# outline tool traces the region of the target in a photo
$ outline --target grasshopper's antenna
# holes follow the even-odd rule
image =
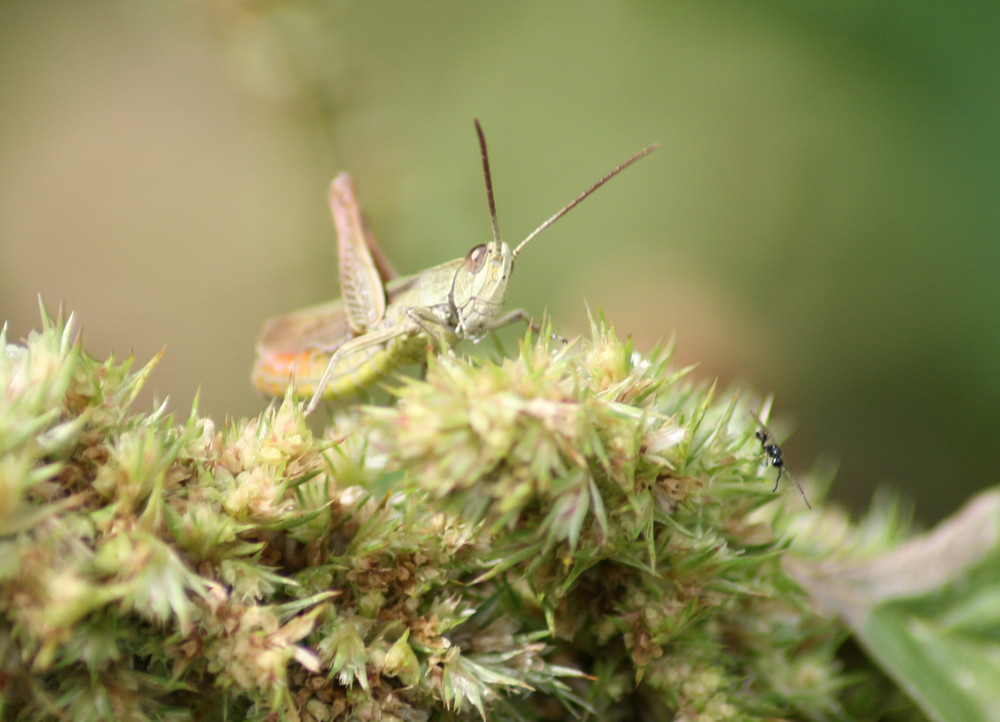
[[[474,117],[474,121],[479,141],[486,186],[489,208],[493,231],[494,242],[498,244],[501,243],[501,238],[498,223],[492,182],[485,137],[482,128],[478,119]]]
[[[518,244],[512,253],[515,258],[523,248],[543,231],[554,223],[582,201],[616,175],[646,155],[660,147],[658,142],[640,151],[616,167],[608,173],[543,223]],[[485,145],[483,145],[484,161],[485,163]],[[494,214],[494,225],[496,228],[496,220]],[[490,192],[491,202],[492,209],[492,192]],[[487,171],[487,178],[489,186],[489,176]]]

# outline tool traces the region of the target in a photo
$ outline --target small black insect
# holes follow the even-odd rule
[[[762,450],[767,458],[765,463],[777,468],[778,472],[773,491],[776,492],[783,473],[796,485],[807,507],[812,508],[801,485],[790,473],[784,463],[782,456],[782,451],[771,433],[758,415],[750,411],[750,414],[759,427],[754,434],[761,444]]]

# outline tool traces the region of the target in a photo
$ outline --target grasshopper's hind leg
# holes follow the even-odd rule
[[[343,359],[355,353],[374,347],[386,344],[394,338],[406,333],[396,328],[389,328],[358,336],[338,347],[332,354],[323,374],[320,378],[303,415],[308,416],[314,412],[324,397],[324,393],[334,378],[337,366]]]

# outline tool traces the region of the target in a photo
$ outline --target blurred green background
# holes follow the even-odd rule
[[[403,273],[461,256],[490,235],[472,116],[482,119],[490,146],[500,223],[508,241],[516,241],[607,170],[653,140],[664,146],[550,229],[518,261],[509,304],[548,313],[565,336],[586,330],[585,300],[645,349],[676,332],[678,363],[698,363],[697,376],[775,393],[776,430],[790,467],[801,476],[825,457],[840,464],[831,496],[861,509],[879,484],[902,489],[927,523],[949,512],[974,490],[994,483],[999,413],[1000,191],[1000,11],[995,4],[824,2],[526,2],[483,3],[38,0],[0,4],[0,313],[17,339],[38,325],[36,296],[78,312],[91,353],[152,355],[164,343],[168,350],[141,403],[169,394],[181,415],[200,385],[203,412],[215,416],[256,414],[265,404],[248,385],[254,338],[264,318],[337,295],[334,238],[324,195],[331,176],[349,169],[376,235]]]

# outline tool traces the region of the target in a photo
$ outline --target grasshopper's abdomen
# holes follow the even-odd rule
[[[418,336],[402,336],[393,338],[385,344],[360,349],[343,355],[334,366],[330,379],[322,394],[323,399],[330,401],[346,399],[373,387],[402,365],[423,360],[426,355],[426,341]],[[290,382],[294,385],[296,397],[305,398],[313,394],[334,353],[321,348],[316,348],[293,353],[269,353],[259,355],[254,366],[253,385],[264,394],[277,397],[285,393]]]

